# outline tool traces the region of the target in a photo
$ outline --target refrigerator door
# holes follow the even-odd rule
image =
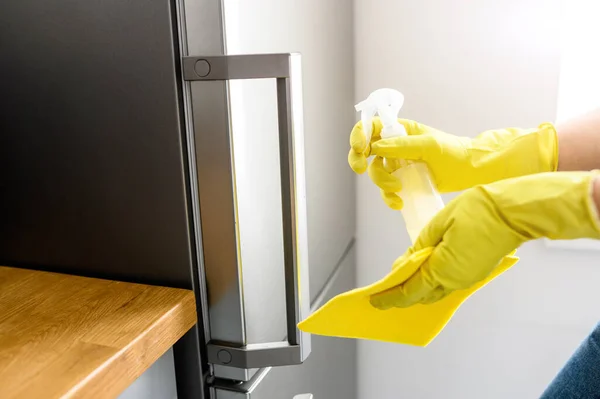
[[[281,220],[281,228],[270,232],[275,242],[282,236],[283,258],[272,262],[283,271],[284,281],[287,340],[264,343],[246,343],[242,346],[237,342],[216,342],[217,326],[212,324],[210,332],[211,340],[208,344],[208,357],[210,362],[227,366],[248,369],[260,367],[299,364],[305,360],[310,352],[310,336],[296,329],[297,324],[309,315],[307,227],[302,118],[301,61],[299,54],[272,54],[266,55],[216,56],[189,56],[183,58],[183,76],[186,81],[223,81],[239,79],[251,79],[274,78],[277,84],[277,101],[279,156],[280,189],[278,195],[281,199],[280,213],[275,215],[270,208],[265,216]],[[244,292],[234,286],[243,284],[242,274],[245,270],[243,240],[239,230],[247,225],[241,222],[240,188],[238,176],[235,171],[236,161],[232,149],[236,147],[228,137],[196,132],[196,146],[201,225],[204,239],[204,263],[207,273],[215,269],[219,271],[228,266],[238,270],[238,283],[229,285],[235,290],[229,290],[222,295],[236,297],[231,310],[244,314]],[[213,177],[214,170],[206,164],[218,149],[217,143],[221,143],[223,152],[219,155],[228,174],[221,170],[218,183]],[[225,264],[213,257],[216,250],[229,250],[238,255],[235,263]],[[209,303],[211,316],[221,317],[219,307],[226,299],[217,295],[210,297]],[[223,222],[231,217],[231,235],[213,236],[221,231]],[[228,206],[222,201],[215,201],[234,190]],[[272,253],[263,247],[262,256],[264,262],[274,257]],[[255,235],[261,233],[261,227],[260,223],[250,225]],[[220,245],[209,246],[205,242],[217,237]],[[240,330],[242,334],[247,327],[241,319]],[[225,328],[229,334],[233,326],[229,325]],[[264,267],[259,271],[264,273],[269,271]],[[254,268],[264,265],[255,262]],[[276,288],[266,284],[265,289]],[[262,192],[262,196],[268,196],[268,192]],[[263,310],[267,317],[269,309]],[[213,281],[209,280],[209,291]]]
[[[351,5],[344,2],[283,2],[272,0],[249,2],[210,0],[181,0],[184,45],[182,74],[188,83],[186,87],[195,173],[192,180],[197,189],[197,220],[202,232],[203,267],[208,294],[203,311],[207,321],[208,353],[216,377],[248,382],[261,366],[297,363],[307,354],[306,346],[297,354],[286,354],[299,334],[291,325],[328,280],[354,234],[353,176],[346,162],[348,132],[353,123],[351,29]],[[300,80],[293,56],[276,53],[290,51],[299,46],[311,55],[311,132],[312,149],[306,156],[307,183],[312,182],[313,191],[307,193],[309,216],[295,211],[293,220],[300,229],[290,230],[290,204],[303,211],[304,171],[300,164],[304,142],[300,137],[303,119],[299,112]],[[288,260],[294,249],[288,244],[293,234],[300,254],[295,267],[302,274],[292,282],[293,263]],[[310,254],[311,281],[306,285],[307,259],[306,230]],[[273,348],[278,355],[251,359],[250,351],[267,355]],[[312,20],[324,22],[315,32],[309,28]],[[285,141],[291,138],[295,148],[285,151]],[[258,52],[254,42],[265,45]],[[291,342],[279,343],[286,335]],[[296,291],[291,302],[292,284]],[[292,127],[286,134],[286,123]]]
[[[299,54],[224,55],[220,2],[213,0],[181,1],[182,72],[190,133],[191,159],[196,166],[192,181],[197,202],[194,217],[200,228],[198,247],[202,248],[203,267],[208,294],[203,311],[206,323],[207,355],[217,376],[240,380],[250,379],[254,369],[302,363],[310,352],[310,336],[297,330],[296,324],[308,315],[310,302],[308,274],[307,219],[304,169],[301,60]],[[273,106],[264,122],[275,121],[273,131],[264,126],[240,136],[240,125],[231,118],[231,103],[236,100],[231,90],[231,81],[267,79],[273,86]],[[256,144],[273,151],[261,151],[251,160],[237,156]],[[263,302],[249,305],[258,294]],[[248,309],[256,311],[253,318]],[[251,280],[260,284],[246,284]],[[266,334],[253,334],[255,330]],[[256,101],[263,101],[259,94]]]
[[[294,399],[310,393],[314,399],[351,399],[356,398],[356,369],[357,349],[356,340],[316,336],[312,338],[313,352],[303,365],[288,367],[280,367],[260,370],[251,381],[240,384],[217,381],[211,389],[215,399]],[[331,277],[326,283],[324,289],[312,304],[312,310],[316,309],[334,296],[355,287],[355,271],[356,257],[354,245],[350,245],[340,263],[333,267],[334,271]]]

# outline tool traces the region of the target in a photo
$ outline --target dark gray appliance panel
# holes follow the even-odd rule
[[[185,162],[178,76],[178,52],[175,45],[172,4],[166,0],[51,0],[21,0],[3,2],[0,20],[0,263],[188,288],[192,288],[192,266],[186,193]]]

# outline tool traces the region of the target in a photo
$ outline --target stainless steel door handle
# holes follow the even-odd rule
[[[310,335],[299,331],[296,325],[310,314],[310,301],[308,275],[307,214],[306,209],[302,98],[301,56],[297,54],[258,54],[254,55],[212,56],[193,56],[183,57],[183,76],[185,81],[218,81],[240,79],[254,79],[275,78],[277,82],[277,97],[283,232],[287,341],[258,344],[251,344],[241,347],[221,342],[208,344],[208,359],[211,363],[247,369],[297,364],[302,363],[311,352]]]

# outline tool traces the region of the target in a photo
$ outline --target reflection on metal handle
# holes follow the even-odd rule
[[[310,303],[308,273],[307,220],[306,207],[302,97],[301,59],[299,54],[259,54],[254,55],[219,56],[209,57],[194,56],[183,58],[183,69],[184,79],[188,81],[202,81],[273,78],[277,79],[277,92],[281,178],[282,213],[285,278],[287,342],[281,342],[262,344],[254,344],[238,347],[224,343],[208,343],[208,358],[211,363],[243,368],[256,368],[297,364],[301,363],[307,358],[311,351],[309,335],[298,330],[297,324],[310,314]]]

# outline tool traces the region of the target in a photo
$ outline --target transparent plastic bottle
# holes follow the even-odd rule
[[[402,184],[402,191],[398,194],[404,203],[402,214],[410,239],[414,243],[423,227],[430,221],[432,217],[445,206],[432,181],[426,164],[421,162],[405,161],[400,161],[400,168],[392,173]],[[379,89],[370,94],[368,98],[355,106],[356,111],[361,112],[361,119],[367,142],[369,142],[372,134],[372,119],[375,115],[379,115],[383,126],[381,137],[388,138],[407,135],[404,126],[398,122],[397,115],[404,102],[404,96],[398,91],[391,89]],[[384,160],[384,166],[393,165],[388,160]]]

